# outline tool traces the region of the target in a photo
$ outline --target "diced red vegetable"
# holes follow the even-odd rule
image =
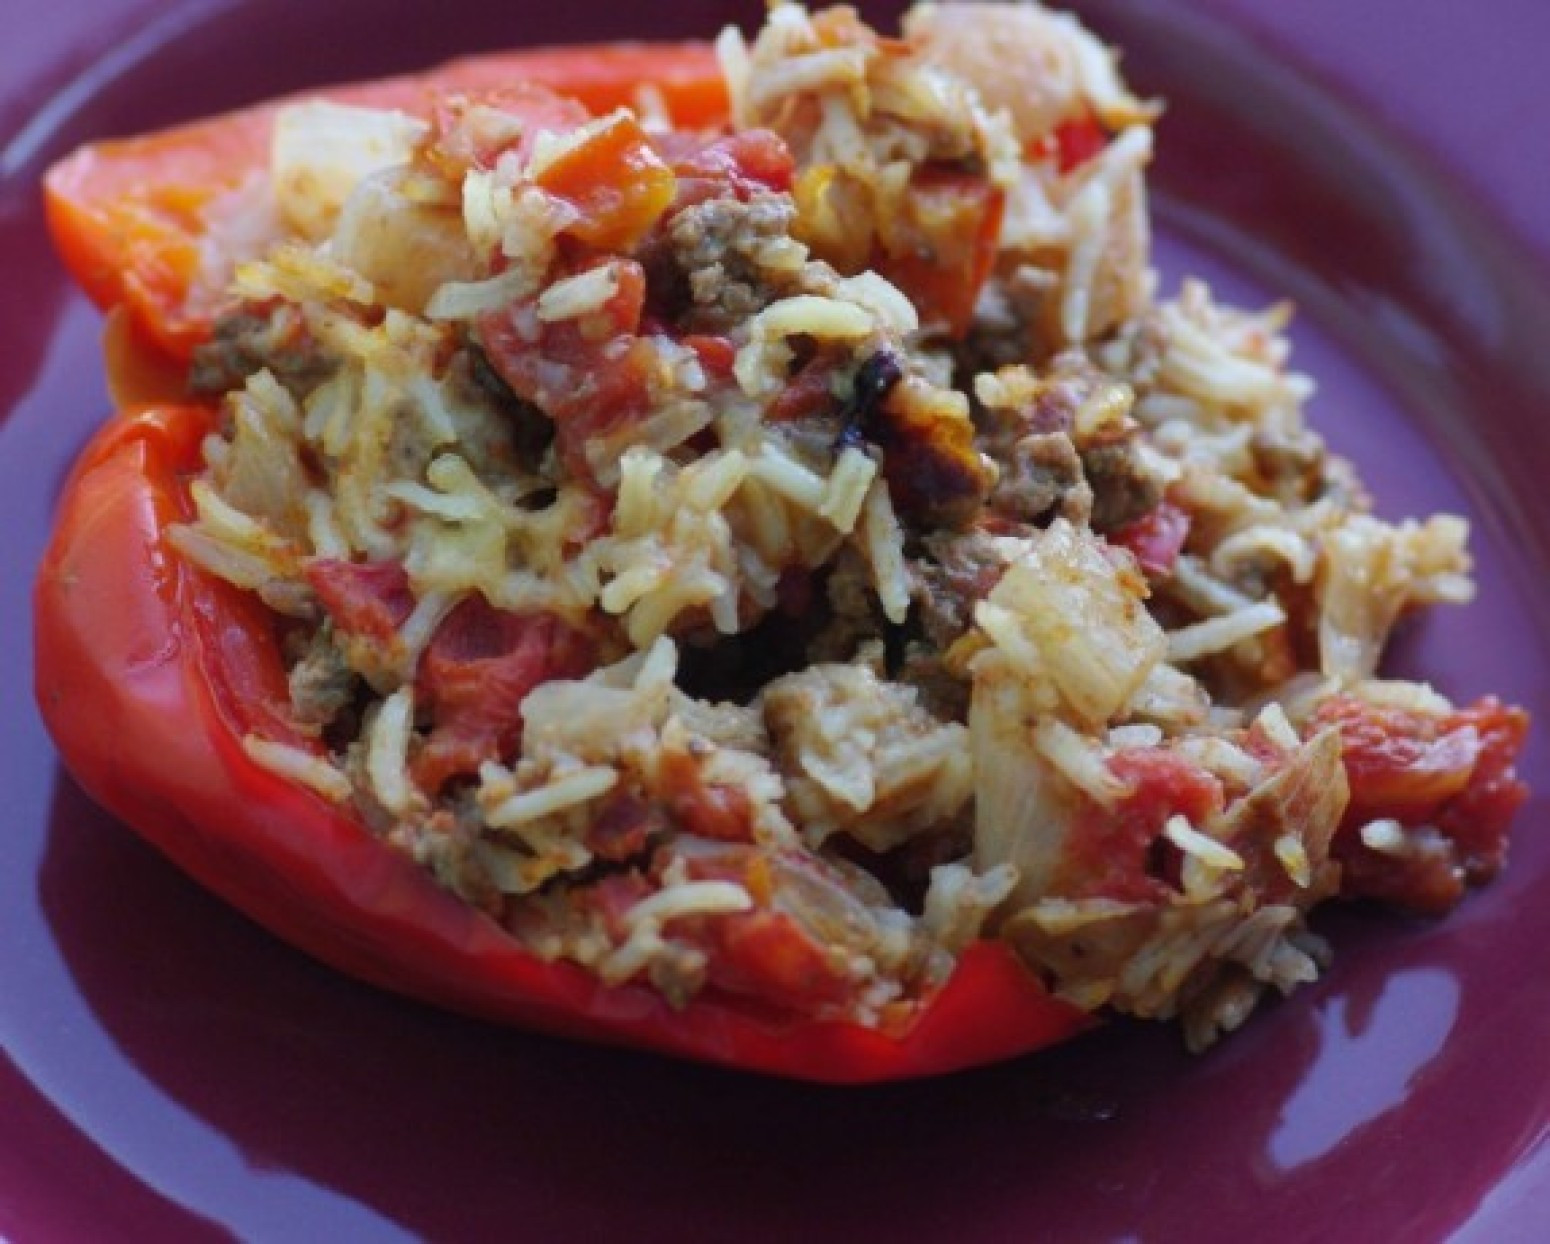
[[[535,179],[539,187],[568,204],[579,217],[565,232],[598,250],[625,251],[645,236],[674,198],[676,177],[656,152],[639,123],[631,115],[622,112],[605,119],[581,141],[574,140],[540,169]]]
[[[930,168],[919,170],[909,186],[902,213],[896,220],[879,222],[883,227],[879,250],[872,256],[876,267],[912,299],[925,323],[941,321],[953,336],[962,336],[969,328],[978,296],[993,267],[1004,209],[1004,193],[985,178]]]
[[[1167,820],[1179,814],[1198,826],[1223,807],[1224,793],[1221,781],[1178,753],[1160,748],[1121,750],[1107,764],[1112,775],[1130,788],[1111,809],[1092,804],[1085,808],[1070,831],[1056,882],[1056,892],[1076,898],[1102,897],[1121,901],[1146,902],[1161,898],[1170,879],[1154,866],[1153,853]]]
[[[304,574],[323,607],[341,630],[384,643],[390,641],[413,610],[414,599],[404,567],[398,562],[360,563],[321,558],[311,561]]]
[[[1135,556],[1143,574],[1150,578],[1164,578],[1170,573],[1187,540],[1191,525],[1190,515],[1179,506],[1165,500],[1141,517],[1110,533],[1107,537],[1110,543],[1128,550]]]
[[[432,728],[425,745],[412,762],[411,775],[424,790],[434,793],[450,778],[473,774],[484,761],[507,758],[520,743],[522,728],[521,704],[533,688],[549,679],[582,677],[593,668],[595,655],[592,641],[560,619],[548,614],[525,615],[496,609],[476,594],[458,604],[435,631],[420,663],[416,684],[418,699],[431,714]]]
[[[1342,894],[1376,898],[1428,912],[1447,911],[1461,898],[1465,884],[1485,881],[1497,872],[1505,856],[1509,821],[1528,794],[1513,767],[1527,733],[1528,715],[1491,697],[1445,715],[1371,704],[1346,695],[1326,701],[1315,716],[1314,727],[1337,726],[1342,738],[1344,762],[1351,788],[1351,801],[1331,849],[1343,865]],[[1361,829],[1372,822],[1391,819],[1405,828],[1405,838],[1399,850],[1376,850],[1362,842]]]
[[[1063,174],[1068,174],[1084,165],[1103,151],[1109,142],[1109,134],[1095,116],[1088,114],[1078,119],[1067,121],[1057,127],[1053,136],[1053,145],[1059,171]]]

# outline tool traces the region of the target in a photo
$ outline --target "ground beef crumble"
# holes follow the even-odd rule
[[[673,216],[662,239],[649,250],[648,270],[656,281],[686,302],[685,325],[701,332],[723,331],[745,322],[775,297],[770,274],[760,259],[761,247],[789,236],[795,210],[788,196],[758,193],[746,202],[733,198],[715,198],[684,208]]]

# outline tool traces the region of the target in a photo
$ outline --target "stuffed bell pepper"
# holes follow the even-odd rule
[[[202,883],[305,951],[377,985],[495,1020],[793,1077],[851,1083],[932,1074],[1042,1048],[1113,1012],[1180,1020],[1193,1047],[1239,1025],[1261,997],[1315,979],[1328,951],[1305,921],[1323,900],[1365,896],[1440,914],[1503,863],[1526,715],[1489,698],[1459,708],[1427,686],[1379,676],[1384,639],[1407,612],[1472,594],[1463,519],[1386,520],[1301,414],[1312,383],[1289,367],[1284,311],[1225,307],[1195,280],[1163,298],[1150,267],[1145,181],[1158,107],[1128,91],[1111,52],[1071,19],[1025,4],[914,8],[897,37],[873,32],[850,11],[778,5],[754,38],[529,52],[463,61],[426,75],[298,97],[145,138],[90,146],[54,167],[45,189],[60,253],[110,317],[108,373],[121,405],[77,463],[37,585],[37,697],[66,763],[86,789]]]

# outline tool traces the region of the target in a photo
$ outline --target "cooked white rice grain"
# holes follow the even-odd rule
[[[826,492],[826,484],[823,478],[800,463],[784,451],[767,442],[750,464],[750,475],[781,496],[806,510],[817,512],[821,510]]]
[[[843,534],[852,532],[863,508],[869,488],[877,475],[877,464],[862,450],[852,447],[844,450],[839,457],[830,476],[818,512]]]
[[[649,923],[659,926],[672,920],[696,916],[734,914],[751,910],[754,905],[752,897],[743,886],[727,881],[708,880],[683,882],[668,887],[642,900],[626,911],[623,917],[626,926],[633,928]]]
[[[1372,850],[1381,854],[1396,856],[1403,856],[1409,853],[1409,841],[1400,822],[1391,818],[1380,818],[1366,823],[1359,829],[1359,836],[1363,844]]]
[[[615,265],[605,264],[553,283],[544,289],[538,300],[537,313],[539,320],[548,323],[580,318],[598,312],[618,291],[618,275]]]
[[[1230,614],[1197,622],[1168,633],[1167,646],[1169,660],[1176,663],[1188,663],[1229,649],[1242,641],[1261,634],[1284,623],[1287,617],[1280,605],[1272,601],[1263,601]]]
[[[1312,882],[1312,869],[1306,846],[1294,832],[1278,836],[1273,845],[1275,855],[1289,879],[1298,887],[1306,889]]]
[[[749,331],[754,338],[768,340],[803,335],[830,340],[854,340],[867,337],[878,328],[877,315],[855,302],[804,294],[786,298],[770,304],[749,322]]]
[[[885,480],[877,479],[872,484],[863,507],[860,546],[872,570],[875,587],[885,615],[894,624],[902,624],[909,613],[909,580],[903,554],[903,532],[892,506],[889,492]]]
[[[1069,783],[1103,806],[1111,807],[1130,792],[1124,781],[1114,775],[1107,766],[1104,751],[1096,742],[1054,717],[1047,717],[1039,721],[1034,731],[1035,746],[1052,767]]]
[[[498,309],[531,296],[537,287],[535,276],[528,268],[514,266],[492,277],[477,281],[456,281],[444,283],[437,288],[426,304],[425,313],[429,319],[437,321],[470,321],[482,313]]]
[[[241,742],[247,757],[263,768],[286,780],[295,782],[336,803],[345,803],[352,797],[353,787],[349,777],[326,758],[295,746],[247,734]]]
[[[413,727],[414,699],[412,688],[405,685],[381,701],[367,730],[366,770],[372,792],[385,809],[398,817],[408,814],[416,802],[417,792],[407,771],[407,754]]]
[[[1187,855],[1193,856],[1210,867],[1223,871],[1239,871],[1245,867],[1243,858],[1229,847],[1195,828],[1183,816],[1175,815],[1168,818],[1162,835]]]
[[[1287,751],[1294,750],[1301,744],[1300,738],[1281,704],[1273,701],[1264,706],[1254,720],[1269,740]]]
[[[551,780],[541,787],[516,793],[487,808],[485,812],[485,822],[495,829],[511,830],[587,803],[610,791],[619,782],[619,773],[612,768],[597,766],[582,768]]]

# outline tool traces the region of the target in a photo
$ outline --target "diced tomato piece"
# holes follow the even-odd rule
[[[1314,718],[1317,726],[1337,725],[1342,738],[1342,757],[1352,790],[1348,819],[1360,825],[1376,818],[1394,818],[1406,824],[1419,824],[1432,818],[1444,802],[1466,789],[1482,752],[1482,741],[1472,722],[1396,708],[1373,705],[1351,697],[1336,697],[1323,704]]]
[[[729,179],[740,195],[746,195],[760,188],[779,193],[789,192],[795,171],[794,157],[783,139],[770,130],[754,129],[739,132],[716,140],[703,149],[706,154],[713,154],[718,161],[724,156],[730,167]]]
[[[835,884],[814,862],[795,854],[778,861],[760,847],[731,844],[721,849],[683,857],[691,881],[729,881],[746,889],[753,901],[753,909],[720,916],[689,917],[672,923],[669,936],[700,948],[705,952],[707,984],[773,1012],[808,1012],[828,1004],[839,1004],[854,996],[854,983],[832,960],[825,945],[792,913],[771,908],[778,898],[777,872],[790,867],[809,875],[819,886]],[[656,879],[671,857],[663,852],[652,865]]]
[[[854,983],[834,961],[824,943],[796,915],[775,909],[782,885],[777,878],[793,870],[803,876],[803,886],[832,887],[838,884],[823,865],[797,853],[777,858],[765,849],[748,845],[729,845],[720,850],[683,857],[690,879],[727,881],[742,886],[754,901],[753,911],[681,920],[673,924],[670,935],[701,947],[707,955],[707,982],[717,989],[774,1011],[791,1010],[809,1012],[824,1005],[843,1003],[854,994]],[[669,861],[665,853],[655,862],[658,869]]]
[[[622,112],[604,119],[580,141],[565,149],[540,170],[534,179],[540,188],[573,206],[581,218],[566,230],[570,235],[600,250],[627,251],[645,236],[674,198],[676,178],[651,145],[650,140],[634,117]]]
[[[601,916],[604,926],[611,935],[622,940],[628,932],[624,917],[630,910],[653,892],[653,885],[638,872],[632,872],[610,874],[591,886],[577,893],[578,901],[595,908]]]
[[[580,479],[593,478],[593,468],[584,451],[588,441],[643,418],[651,406],[651,381],[658,357],[647,341],[640,338],[616,338],[617,351],[600,356],[597,365],[582,377],[581,384],[572,400],[558,402],[551,408],[556,421],[558,445],[569,469]]]
[[[736,348],[730,339],[721,336],[699,335],[684,336],[682,343],[696,353],[702,367],[711,380],[725,382],[732,380],[736,353]]]
[[[1107,538],[1111,544],[1127,549],[1135,556],[1144,575],[1150,579],[1161,578],[1170,573],[1186,542],[1191,526],[1191,517],[1184,509],[1167,501],[1163,501],[1147,513],[1109,534]]]
[[[739,787],[726,784],[702,783],[695,793],[681,795],[670,802],[670,808],[689,832],[698,836],[723,841],[750,841],[752,836],[752,806],[748,794]]]
[[[837,402],[830,388],[833,366],[828,360],[815,358],[802,367],[795,376],[788,380],[769,408],[768,417],[773,422],[793,421],[807,416],[821,413],[836,406]]]
[[[689,132],[675,131],[654,137],[658,149],[678,178],[675,210],[716,198],[734,197],[745,202],[758,192],[786,193],[791,188],[795,171],[795,161],[785,141],[771,131],[755,129],[706,140]]]
[[[736,845],[686,859],[690,879],[727,881],[744,887],[755,902],[752,911],[675,919],[666,931],[672,939],[695,946],[706,954],[706,983],[714,989],[769,1011],[809,1013],[826,1005],[843,1004],[852,998],[856,986],[824,945],[795,915],[771,908],[775,896],[770,855],[756,847]],[[661,870],[670,857],[659,852],[649,880],[634,872],[610,877],[587,890],[585,901],[599,909],[606,927],[617,937],[627,933],[626,913],[661,883]]]
[[[1070,832],[1054,889],[1065,898],[1102,898],[1141,903],[1162,897],[1167,879],[1152,874],[1152,850],[1170,816],[1181,815],[1198,826],[1224,807],[1222,782],[1189,759],[1161,748],[1120,751],[1109,760],[1108,770],[1131,789],[1112,809],[1089,805]]]
[[[1461,849],[1472,881],[1490,878],[1500,867],[1505,857],[1507,833],[1511,820],[1528,797],[1529,788],[1517,775],[1515,764],[1528,735],[1529,717],[1523,709],[1504,705],[1493,697],[1488,697],[1453,715],[1458,722],[1475,727],[1481,741],[1481,751],[1468,786],[1438,812],[1435,826]]]
[[[611,260],[620,286],[612,298],[591,316],[548,324],[537,321],[533,299],[483,314],[477,322],[477,335],[493,367],[519,397],[534,403],[555,422],[557,449],[570,472],[581,481],[595,480],[586,452],[587,442],[644,416],[651,404],[651,382],[657,368],[657,352],[647,339],[633,335],[640,320],[645,288],[644,270],[632,260]]]
[[[320,557],[306,567],[306,577],[324,609],[341,630],[385,643],[390,641],[413,610],[414,599],[404,567],[398,562],[357,563]]]
[[[950,171],[925,168],[918,171],[910,184],[899,219],[879,221],[881,250],[873,257],[875,266],[906,293],[919,310],[923,322],[941,321],[955,338],[969,329],[978,296],[993,267],[1004,210],[1004,193],[985,178]]]
[[[708,983],[726,992],[756,999],[767,1005],[809,1011],[821,1005],[843,1003],[855,992],[853,982],[833,965],[825,949],[791,916],[775,911],[759,910],[707,920],[704,939],[709,945]]]
[[[632,260],[612,262],[616,284],[616,291],[595,315],[596,330],[604,339],[635,333],[640,329],[646,294],[646,283],[644,271],[640,264]],[[582,325],[583,334],[589,330],[589,320],[584,318]]]
[[[1467,708],[1442,715],[1374,705],[1344,695],[1327,701],[1314,716],[1313,729],[1335,725],[1342,735],[1343,759],[1351,786],[1351,801],[1331,851],[1343,863],[1342,893],[1352,897],[1375,897],[1426,912],[1443,912],[1457,902],[1466,883],[1482,882],[1495,874],[1504,859],[1510,819],[1527,796],[1527,788],[1517,777],[1514,765],[1527,733],[1528,715],[1489,697]],[[1393,819],[1406,828],[1406,850],[1396,853],[1375,852],[1361,840],[1361,828],[1377,819]]]
[[[522,727],[521,704],[534,687],[550,679],[583,677],[595,664],[595,646],[587,636],[551,614],[518,614],[496,609],[476,594],[461,602],[440,624],[423,655],[416,679],[417,696],[432,716],[432,731],[411,765],[413,778],[427,791],[437,791],[450,778],[475,772],[483,762],[509,755],[520,741]]]
[[[753,838],[752,805],[747,793],[738,787],[706,782],[700,763],[694,757],[681,753],[663,756],[660,766],[664,802],[672,816],[689,832],[700,837],[731,843],[749,843]]]
[[[1057,127],[1052,137],[1057,166],[1061,174],[1067,174],[1082,166],[1102,152],[1108,144],[1110,136],[1098,119],[1090,113],[1080,118],[1065,122]]]
[[[1421,914],[1443,915],[1457,905],[1465,893],[1466,876],[1449,841],[1430,829],[1409,833],[1404,853],[1396,854],[1372,850],[1354,836],[1338,836],[1332,845],[1332,853],[1341,863],[1340,894],[1349,899],[1370,899]]]
[[[664,828],[663,818],[657,809],[634,794],[624,792],[613,795],[589,821],[584,838],[586,847],[599,858],[613,862],[620,862],[637,857],[645,851],[652,837]]]

